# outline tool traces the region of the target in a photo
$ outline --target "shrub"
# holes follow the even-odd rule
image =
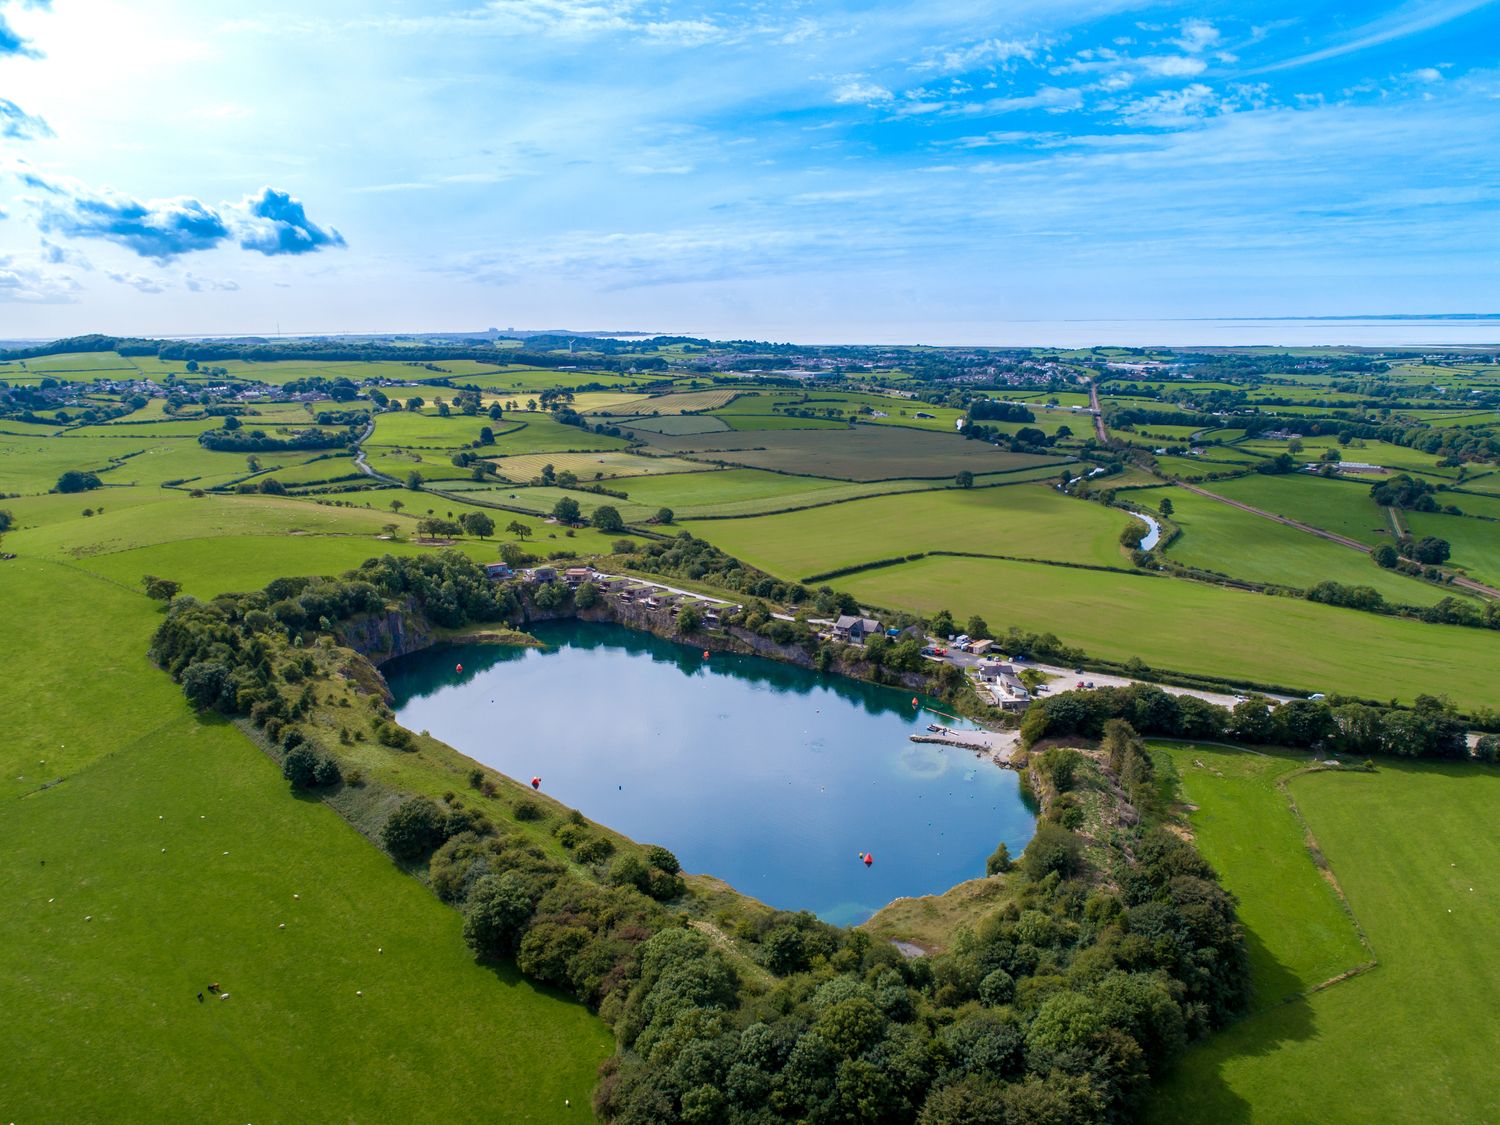
[[[1078,870],[1082,855],[1082,840],[1071,831],[1063,827],[1045,821],[1039,823],[1035,834],[1022,855],[1021,866],[1026,875],[1037,882],[1053,872],[1067,879]]]
[[[680,864],[676,856],[669,850],[661,846],[651,845],[646,848],[645,855],[646,862],[651,866],[670,875],[678,874],[681,870]]]
[[[604,836],[596,836],[580,844],[575,851],[575,857],[579,862],[587,864],[602,862],[610,857],[615,852],[615,846],[612,840]]]
[[[539,803],[528,798],[520,798],[513,809],[514,818],[519,821],[535,821],[541,819],[543,815],[543,809]]]
[[[413,797],[407,799],[392,812],[381,832],[382,843],[389,852],[399,859],[414,861],[426,856],[444,841],[445,816],[435,802],[425,797]]]

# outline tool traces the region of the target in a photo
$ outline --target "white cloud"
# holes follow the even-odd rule
[[[42,268],[37,264],[17,256],[0,254],[0,303],[45,304],[66,304],[76,302],[82,286],[70,275]]]
[[[1199,53],[1217,44],[1221,39],[1221,31],[1208,21],[1203,19],[1193,18],[1181,22],[1179,36],[1170,41],[1186,52]]]
[[[1186,56],[1148,56],[1140,59],[1140,64],[1150,73],[1167,77],[1190,77],[1202,73],[1207,65],[1202,59]]]
[[[1034,36],[1026,40],[990,38],[969,45],[942,50],[914,64],[913,69],[921,71],[938,71],[944,73],[962,73],[985,67],[1006,67],[1018,60],[1032,61],[1044,44],[1040,38]]]
[[[110,270],[106,270],[105,274],[110,280],[133,288],[142,293],[151,294],[158,294],[165,291],[165,285],[156,279],[137,274]]]
[[[860,104],[875,106],[890,103],[893,99],[893,93],[884,86],[860,80],[848,80],[834,89],[832,97],[836,104]]]

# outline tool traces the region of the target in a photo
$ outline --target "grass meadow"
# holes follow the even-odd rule
[[[575,1120],[612,1045],[606,1029],[583,1009],[471,960],[459,936],[461,920],[321,803],[291,797],[276,767],[231,726],[197,720],[166,676],[149,665],[145,653],[160,610],[143,596],[56,563],[22,559],[6,563],[8,645],[0,661],[9,691],[0,844],[8,860],[0,874],[0,1010],[0,1046],[11,1081],[2,1088],[7,1121],[310,1120]],[[209,981],[219,981],[230,1000],[195,999]]]
[[[1500,1090],[1491,1079],[1496,1049],[1493,1012],[1500,1003],[1500,970],[1492,956],[1493,936],[1500,924],[1500,844],[1491,810],[1500,796],[1500,773],[1483,766],[1385,761],[1375,774],[1322,772],[1293,778],[1288,787],[1374,949],[1376,969],[1304,998],[1260,1011],[1190,1052],[1147,1107],[1147,1119],[1160,1122],[1493,1121],[1500,1117]],[[1268,800],[1233,793],[1232,782],[1188,777],[1184,789],[1199,808],[1193,815],[1200,845],[1211,854],[1247,920],[1260,917],[1284,959],[1298,958],[1298,938],[1309,933],[1302,899],[1258,870],[1272,849],[1237,848],[1234,841],[1285,838],[1282,817]],[[1264,789],[1266,779],[1251,772],[1249,786]]]
[[[1417,605],[1432,604],[1455,593],[1454,589],[1435,585],[1379,568],[1369,556],[1333,542],[1182,489],[1170,488],[1132,491],[1129,499],[1153,509],[1163,497],[1170,498],[1174,507],[1172,519],[1183,531],[1167,548],[1168,556],[1183,564],[1254,582],[1308,588],[1324,580],[1375,587],[1389,602]]]
[[[968,551],[1112,566],[1125,565],[1118,538],[1129,518],[1123,513],[1066,497],[1043,484],[1023,484],[1012,487],[942,490],[850,501],[833,510],[818,509],[739,520],[726,520],[694,525],[693,532],[741,559],[782,577],[797,578],[885,558],[933,550]]]
[[[1211,482],[1203,486],[1210,492],[1374,546],[1391,540],[1392,534],[1383,509],[1370,499],[1370,483],[1331,480],[1303,474],[1283,475],[1252,474],[1241,478]]]

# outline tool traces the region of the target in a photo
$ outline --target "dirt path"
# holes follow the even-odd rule
[[[1090,383],[1089,389],[1090,405],[1094,415],[1094,424],[1097,438],[1101,444],[1107,444],[1108,436],[1103,418],[1096,384]]]

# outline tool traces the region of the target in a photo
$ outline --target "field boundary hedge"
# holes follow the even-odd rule
[[[929,557],[948,557],[985,559],[1001,561],[1013,561],[1066,568],[1108,572],[1142,578],[1157,578],[1161,575],[1128,568],[987,553],[944,550],[934,550],[915,553],[903,556],[895,556],[811,575],[799,579],[800,583],[806,584],[916,561]]]

